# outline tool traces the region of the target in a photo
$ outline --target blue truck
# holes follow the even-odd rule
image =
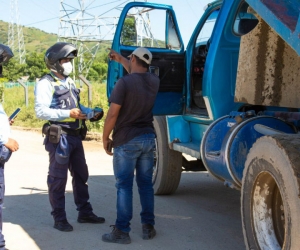
[[[156,155],[153,178],[155,194],[172,194],[177,190],[182,171],[206,171],[229,187],[235,188],[241,191],[241,209],[244,240],[247,249],[300,249],[300,138],[299,134],[300,124],[300,57],[300,4],[298,0],[220,0],[209,3],[194,30],[186,49],[184,46],[174,11],[172,6],[145,2],[130,2],[123,8],[116,30],[112,48],[127,57],[137,46],[145,46],[153,53],[153,59],[149,70],[160,76],[160,86],[155,105],[153,109],[155,130],[157,135],[156,146]],[[122,66],[110,60],[108,71],[107,93],[109,97],[116,81],[127,73]]]

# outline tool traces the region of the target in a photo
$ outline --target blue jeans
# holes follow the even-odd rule
[[[154,160],[155,138],[155,134],[143,134],[143,135],[136,137],[130,141],[118,147],[114,148],[113,161],[114,174],[116,179],[117,197],[117,217],[115,225],[119,229],[124,232],[128,232],[131,230],[130,226],[130,222],[132,218],[132,204],[134,171],[136,171],[136,181],[138,188],[142,210],[140,214],[142,224],[149,224],[154,225],[154,195],[152,179]]]

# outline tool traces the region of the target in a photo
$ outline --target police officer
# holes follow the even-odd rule
[[[12,152],[18,151],[19,147],[18,143],[14,139],[10,138],[10,124],[14,122],[9,120],[4,110],[2,105],[4,88],[0,85],[0,250],[5,250],[5,243],[4,236],[2,233],[2,210],[4,195],[5,188],[4,175],[4,166],[10,157]],[[2,77],[2,63],[8,62],[11,57],[13,57],[13,54],[11,50],[7,45],[0,44],[0,77]]]
[[[77,221],[80,223],[103,223],[105,219],[94,214],[91,204],[89,202],[89,195],[87,182],[88,178],[88,169],[85,158],[82,140],[85,135],[86,131],[84,124],[87,114],[93,111],[80,104],[79,91],[69,75],[72,71],[72,59],[77,56],[77,49],[73,44],[62,42],[58,42],[52,46],[46,51],[45,58],[45,62],[50,71],[50,73],[42,77],[35,87],[35,110],[37,118],[49,121],[43,126],[43,132],[46,136],[44,142],[46,151],[48,151],[50,164],[47,181],[49,194],[49,198],[52,209],[51,213],[54,219],[54,228],[63,231],[70,231],[74,230],[67,220],[65,209],[65,189],[67,181],[67,174],[69,168],[72,178],[74,200],[77,207],[78,215]],[[104,112],[90,119],[94,121],[101,119]]]

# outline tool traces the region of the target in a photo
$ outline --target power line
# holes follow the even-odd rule
[[[196,17],[198,17],[194,11],[194,8],[192,8],[189,2],[189,0],[187,0],[187,3],[189,7],[195,16]]]
[[[50,12],[48,11],[52,12],[53,15],[57,15],[57,13],[53,13],[52,11],[47,8],[47,10],[45,7],[38,4],[37,3],[35,0],[31,0],[29,1],[30,3],[33,2],[34,4],[34,5],[39,7],[44,11],[48,13]],[[39,2],[40,4],[40,1]]]
[[[27,26],[37,24],[51,20],[59,18],[59,16],[54,17],[49,19],[47,19],[40,21],[36,22],[24,25],[25,26]]]

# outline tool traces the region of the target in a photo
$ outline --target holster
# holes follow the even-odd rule
[[[83,121],[82,126],[80,130],[81,139],[84,140],[86,138],[87,132],[88,130],[84,120]]]
[[[48,123],[44,123],[46,124],[43,124],[42,130],[42,134],[46,136],[50,135],[49,134],[50,124]]]
[[[43,125],[42,129],[42,133],[47,136],[49,137],[49,142],[57,144],[58,143],[59,143],[62,132],[62,129],[60,125],[52,124],[50,125],[47,123]]]
[[[49,140],[51,143],[55,143],[55,144],[59,143],[61,135],[61,130],[62,132],[61,126],[53,124],[51,124],[49,130]]]

